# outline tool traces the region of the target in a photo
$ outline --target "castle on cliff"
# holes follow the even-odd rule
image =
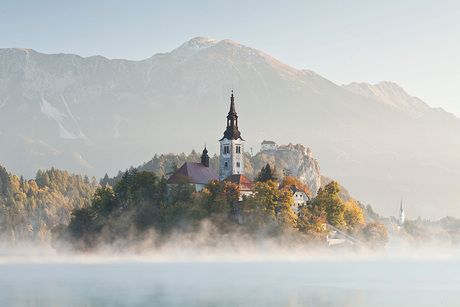
[[[287,145],[277,145],[274,141],[270,141],[264,140],[261,144],[261,148],[260,152],[273,150],[286,151],[290,150],[293,151],[298,151],[310,157],[312,153],[311,152],[310,148],[307,148],[301,144],[292,145],[294,144],[290,143]]]

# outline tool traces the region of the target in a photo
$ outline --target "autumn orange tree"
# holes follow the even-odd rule
[[[386,227],[382,224],[378,222],[371,222],[364,227],[363,232],[364,237],[366,240],[369,246],[374,249],[381,249],[385,247],[386,243],[390,242],[389,241],[388,233]]]
[[[293,201],[290,193],[279,189],[277,184],[274,181],[270,180],[265,182],[257,182],[254,190],[254,194],[247,198],[245,198],[241,204],[241,211],[240,211],[244,221],[244,226],[251,232],[256,232],[260,230],[271,230],[273,235],[296,229],[295,228],[297,217],[292,211],[291,206]]]
[[[345,207],[344,216],[344,221],[346,224],[347,228],[347,232],[350,234],[355,234],[364,228],[365,224],[365,221],[363,217],[363,212],[362,210],[352,198],[344,203]]]
[[[299,206],[298,217],[296,227],[300,233],[305,235],[309,238],[317,240],[324,240],[329,230],[325,225],[327,222],[323,215],[314,215],[310,209],[307,205]]]

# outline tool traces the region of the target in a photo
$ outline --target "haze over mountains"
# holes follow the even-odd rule
[[[247,141],[246,151],[258,151],[262,140],[272,140],[278,143],[301,143],[311,148],[321,167],[321,172],[346,186],[353,196],[385,215],[397,215],[402,196],[408,218],[422,217],[437,218],[447,215],[460,216],[460,119],[441,109],[430,108],[425,102],[411,96],[394,83],[384,82],[374,85],[353,83],[349,85],[339,86],[312,71],[297,69],[284,64],[262,52],[229,40],[219,41],[196,37],[169,53],[155,55],[143,61],[110,60],[100,56],[85,58],[69,54],[48,55],[25,49],[0,49],[0,163],[11,172],[33,178],[37,169],[54,167],[101,177],[107,172],[112,176],[119,170],[148,161],[155,154],[201,150],[205,141],[211,154],[218,151],[218,142],[225,128],[231,89],[235,90],[236,109],[243,138]]]

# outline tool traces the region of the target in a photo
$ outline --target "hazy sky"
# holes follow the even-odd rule
[[[376,83],[380,81],[393,81],[400,85],[410,94],[419,97],[433,107],[442,107],[460,117],[460,92],[457,87],[460,80],[460,1],[342,1],[163,1],[34,1],[8,0],[0,6],[0,48],[14,47],[31,48],[43,53],[74,53],[82,56],[101,55],[109,58],[144,59],[161,52],[168,52],[196,36],[210,37],[218,40],[231,39],[241,44],[259,49],[296,68],[309,69],[340,85],[355,81],[359,82]]]

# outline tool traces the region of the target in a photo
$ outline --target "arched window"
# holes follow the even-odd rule
[[[225,168],[229,167],[228,166],[228,162],[225,162],[224,165]]]

